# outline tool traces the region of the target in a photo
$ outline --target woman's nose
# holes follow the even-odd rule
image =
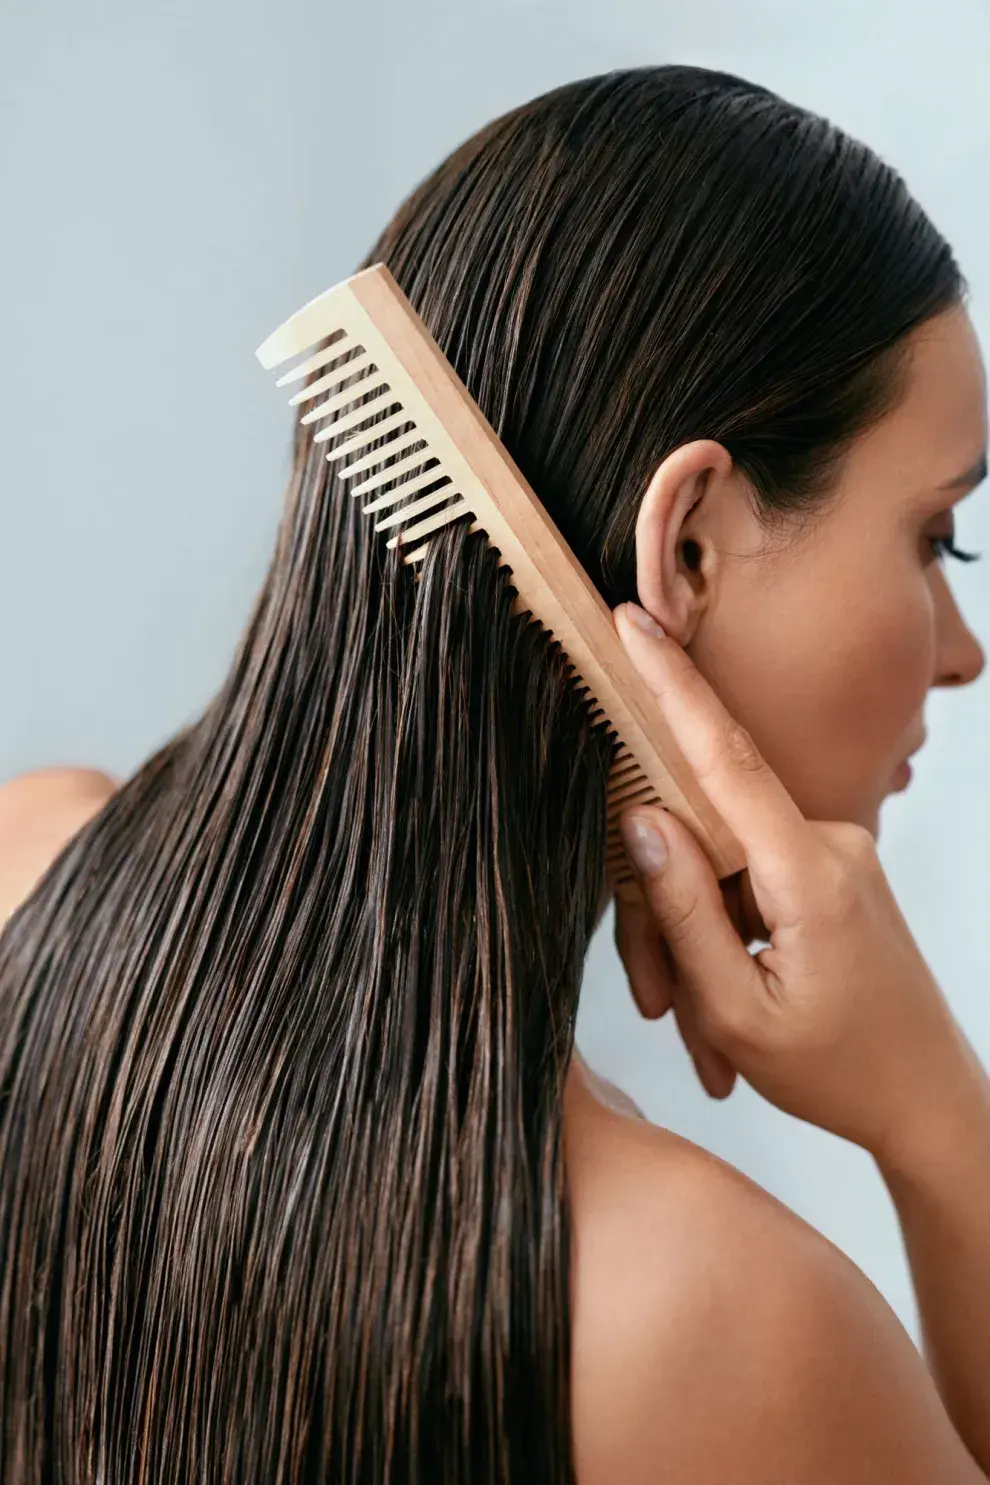
[[[969,684],[977,679],[985,668],[986,654],[978,639],[965,622],[946,578],[943,573],[935,589],[937,631],[938,637],[936,686],[957,686]]]

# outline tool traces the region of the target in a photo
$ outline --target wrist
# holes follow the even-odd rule
[[[869,1149],[891,1192],[902,1186],[933,1186],[948,1180],[957,1180],[969,1173],[985,1182],[990,1176],[990,1078],[962,1030],[956,1026],[952,1046],[946,1049],[948,1055],[939,1059],[942,1070],[915,1090],[906,1110]]]

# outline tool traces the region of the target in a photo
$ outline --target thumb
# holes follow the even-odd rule
[[[745,1009],[748,998],[761,991],[760,972],[728,914],[717,877],[705,853],[688,828],[670,812],[655,806],[638,806],[621,816],[620,827],[627,854],[640,879],[641,888],[676,966],[678,978],[689,994],[691,1015],[699,1031],[713,1048],[731,1055],[731,1031]]]

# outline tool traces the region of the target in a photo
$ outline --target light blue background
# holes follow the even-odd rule
[[[84,763],[125,775],[202,707],[222,679],[270,555],[289,461],[290,412],[253,350],[293,309],[352,271],[406,191],[455,145],[494,115],[562,81],[634,64],[688,62],[744,74],[831,118],[891,160],[952,243],[973,286],[973,314],[985,348],[990,342],[990,13],[985,0],[830,0],[826,7],[799,0],[613,0],[604,7],[550,0],[380,0],[374,5],[201,0],[162,5],[7,3],[0,5],[0,502],[0,778],[43,763]],[[579,1043],[594,1066],[626,1087],[650,1115],[736,1164],[827,1234],[867,1272],[918,1339],[917,1318],[893,1208],[867,1154],[775,1110],[741,1082],[725,1104],[704,1095],[670,1019],[646,1025],[633,1010],[606,923],[593,946],[579,1018]],[[910,790],[885,805],[880,851],[909,921],[984,1063],[990,1064],[990,948],[986,937],[990,798],[986,780],[990,685],[986,677],[964,694],[931,696],[928,743]],[[950,579],[977,634],[990,646],[988,566],[950,564]],[[990,496],[981,491],[960,509],[959,544],[990,553]]]

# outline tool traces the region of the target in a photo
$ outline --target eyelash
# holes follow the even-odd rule
[[[947,536],[938,536],[929,539],[934,553],[937,559],[945,554],[966,562],[980,560],[982,553],[970,553],[957,548],[954,544],[954,533]]]

